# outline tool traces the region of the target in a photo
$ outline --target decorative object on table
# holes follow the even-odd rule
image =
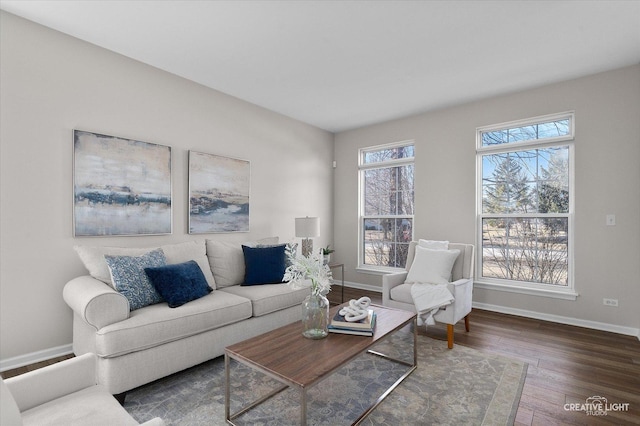
[[[329,310],[329,301],[323,294],[311,294],[302,302],[302,312],[303,336],[312,339],[320,339],[326,337],[328,334]]]
[[[369,307],[371,303],[371,299],[365,296],[357,300],[351,299],[348,305],[340,309],[339,314],[343,317],[346,322],[355,322],[363,320],[367,318],[368,312]]]
[[[330,245],[327,245],[327,246],[321,249],[323,256],[325,265],[330,263],[330,256],[335,250],[330,248]]]
[[[348,334],[368,336],[373,336],[375,327],[376,317],[375,311],[369,308],[371,300],[367,297],[363,297],[357,300],[351,299],[349,304],[338,311],[334,316],[328,328],[330,332],[344,334]]]
[[[315,217],[307,217],[295,219],[295,236],[302,239],[302,256],[307,257],[313,253],[313,242],[311,238],[318,237],[320,234],[319,218]]]
[[[250,161],[191,151],[189,152],[189,234],[229,232],[249,232],[250,204]]]
[[[328,266],[323,264],[321,256],[313,253],[308,256],[303,256],[299,257],[294,255],[288,246],[286,251],[290,264],[286,269],[284,274],[283,281],[287,281],[289,286],[294,289],[310,287],[311,293],[302,303],[302,313],[303,335],[308,338],[315,339],[320,339],[328,336],[329,312],[329,301],[325,296],[331,289],[331,279],[332,275]]]
[[[78,130],[74,130],[73,188],[74,200],[74,236],[155,235],[172,233],[171,147]]]

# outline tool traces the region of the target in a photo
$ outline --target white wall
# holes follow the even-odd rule
[[[357,273],[357,170],[358,148],[411,139],[415,139],[415,237],[475,243],[475,133],[477,127],[575,109],[576,136],[575,141],[575,288],[580,295],[575,302],[475,288],[473,302],[512,312],[527,311],[549,318],[556,316],[580,320],[574,322],[587,325],[611,325],[637,331],[640,327],[640,65],[625,68],[531,90],[410,117],[337,134],[335,140],[335,154],[338,165],[335,175],[335,259],[345,262],[346,280],[372,286],[381,286],[381,276]],[[606,297],[620,300],[618,308],[604,307],[601,300]],[[605,216],[610,213],[616,214],[617,226],[605,226]]]
[[[322,235],[315,244],[328,244],[332,235],[332,185],[333,135],[329,133],[237,99],[6,13],[2,11],[0,27],[1,52],[0,139],[1,172],[0,179],[0,304],[0,358],[4,360],[70,344],[72,340],[72,312],[62,300],[62,288],[69,279],[87,273],[73,250],[74,245],[152,246],[168,243],[209,238],[240,241],[275,235],[286,241],[294,238],[294,217],[307,215],[320,217]],[[173,234],[164,236],[105,238],[72,238],[72,132],[74,128],[172,146],[173,160]],[[188,149],[251,160],[251,233],[190,235],[187,231],[188,193]]]

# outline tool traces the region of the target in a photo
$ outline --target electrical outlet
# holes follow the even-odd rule
[[[616,224],[616,218],[614,214],[610,214],[606,215],[606,225],[609,226],[615,226]]]
[[[606,306],[618,307],[618,299],[612,299],[604,298],[603,300],[603,304]]]

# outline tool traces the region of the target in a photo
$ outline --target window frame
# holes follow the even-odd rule
[[[366,215],[364,210],[365,204],[364,199],[365,195],[364,188],[364,175],[367,170],[381,169],[409,165],[413,165],[415,174],[415,140],[404,140],[396,142],[360,148],[358,152],[358,260],[358,264],[356,270],[360,272],[374,274],[385,274],[391,272],[397,272],[405,270],[404,268],[366,264],[364,260],[364,244],[365,232],[364,225],[365,219],[383,219],[390,218],[399,219],[406,218],[411,219],[412,223],[411,232],[411,241],[414,237],[415,221],[415,212],[411,215]],[[365,155],[369,152],[405,146],[413,146],[414,154],[412,157],[408,157],[372,163],[365,163]],[[413,192],[415,197],[415,175],[414,173]]]
[[[574,251],[575,215],[575,111],[569,111],[561,113],[552,114],[479,127],[476,130],[476,244],[475,281],[476,287],[503,291],[542,296],[571,300],[575,300],[578,295],[575,289]],[[530,149],[542,149],[553,147],[568,147],[568,174],[569,206],[568,213],[509,213],[499,214],[483,213],[483,156],[488,155],[522,151]],[[567,218],[568,235],[567,240],[567,286],[560,285],[487,277],[483,277],[483,218],[507,218]],[[511,129],[565,119],[569,120],[568,134],[554,137],[527,140],[484,146],[482,135],[489,132]]]

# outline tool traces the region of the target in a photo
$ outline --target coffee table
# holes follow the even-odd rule
[[[300,425],[306,425],[307,417],[307,391],[360,354],[365,352],[411,367],[378,398],[352,425],[358,425],[370,413],[407,377],[417,368],[417,336],[416,313],[375,305],[371,305],[377,315],[374,337],[368,337],[329,333],[329,337],[319,340],[311,340],[302,336],[302,326],[300,321],[291,324],[225,348],[225,416],[227,423],[234,425],[233,420],[272,397],[290,387],[300,392]],[[232,414],[230,410],[230,363],[231,359],[257,370],[283,384],[274,391]],[[369,349],[374,345],[413,321],[413,363],[397,359]],[[331,308],[330,317],[345,304]]]

